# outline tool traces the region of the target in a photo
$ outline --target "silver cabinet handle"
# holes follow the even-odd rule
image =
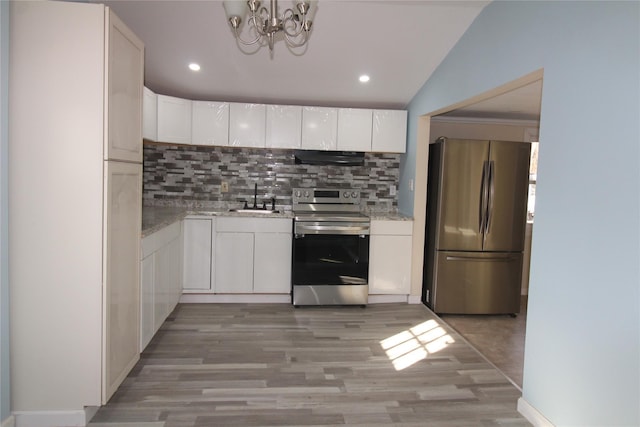
[[[365,225],[364,226],[334,225],[326,225],[312,224],[308,225],[297,223],[294,232],[296,235],[307,234],[331,234],[354,235],[369,235],[369,227]]]

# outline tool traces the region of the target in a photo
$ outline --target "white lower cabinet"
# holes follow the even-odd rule
[[[215,275],[215,293],[252,293],[253,289],[253,276],[254,234],[242,232],[218,232],[216,236],[215,249],[215,255],[218,266]]]
[[[215,265],[213,255],[213,238],[215,235],[215,218],[209,217],[188,217],[184,219],[184,255],[183,286],[184,290],[208,290],[212,289],[212,281]]]
[[[141,263],[140,308],[140,351],[142,352],[146,347],[155,333],[155,327],[154,316],[155,312],[154,305],[154,292],[155,270],[156,257],[152,254],[142,259]]]
[[[290,289],[291,259],[291,240],[292,220],[285,218],[263,218],[219,217],[217,221],[217,231],[215,241],[215,256],[216,261],[215,282],[215,293],[239,294],[245,293],[289,293]]]
[[[371,220],[369,271],[369,294],[388,294],[409,295],[411,288],[411,261],[413,221],[399,220]]]
[[[253,293],[289,293],[291,288],[291,265],[292,243],[291,229],[287,232],[262,232],[254,234],[254,258],[253,281]]]
[[[175,307],[182,292],[183,249],[182,222],[178,221],[142,239],[141,283],[140,290],[140,317],[141,321],[140,350],[144,350],[154,335]]]

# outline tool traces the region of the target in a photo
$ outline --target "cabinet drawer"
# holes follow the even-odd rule
[[[412,235],[413,227],[413,221],[403,220],[371,220],[371,235]]]
[[[269,218],[225,217],[217,217],[217,232],[238,232],[253,233],[257,232],[268,233],[292,233],[292,219],[288,218]]]

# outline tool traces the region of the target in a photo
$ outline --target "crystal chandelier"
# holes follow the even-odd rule
[[[308,41],[313,20],[317,7],[317,0],[294,0],[295,10],[287,7],[282,14],[278,15],[278,0],[270,0],[269,9],[261,6],[261,0],[225,0],[223,4],[227,18],[234,32],[236,39],[242,44],[247,46],[259,44],[259,46],[268,45],[272,54],[275,36],[280,32],[284,35],[284,39],[289,48],[303,47]],[[252,39],[246,41],[240,36],[242,21],[248,11],[249,15],[248,22]]]

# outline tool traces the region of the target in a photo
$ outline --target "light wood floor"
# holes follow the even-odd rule
[[[398,426],[530,426],[515,409],[520,391],[456,333],[422,305],[382,304],[359,308],[341,307],[295,308],[286,304],[180,304],[143,353],[140,361],[107,405],[100,409],[89,426],[96,427],[303,426],[330,426],[346,424],[353,426],[393,425]]]

